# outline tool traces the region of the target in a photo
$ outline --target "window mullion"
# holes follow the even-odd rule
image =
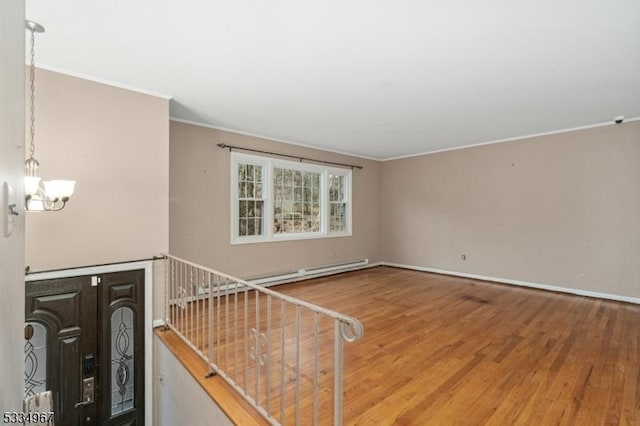
[[[263,175],[264,182],[263,183],[263,191],[264,215],[264,236],[268,239],[273,239],[273,226],[274,218],[273,211],[275,203],[274,196],[275,198],[275,191],[273,185],[273,161],[267,161],[264,166]]]
[[[329,173],[326,169],[322,174],[321,189],[321,210],[323,213],[321,220],[321,231],[324,235],[328,234],[329,224],[329,215],[330,211],[329,202]]]
[[[350,234],[352,233],[352,206],[351,202],[352,196],[352,174],[346,174],[344,184],[345,186],[344,190],[345,196],[345,213],[346,217],[345,220],[346,222],[345,231]]]

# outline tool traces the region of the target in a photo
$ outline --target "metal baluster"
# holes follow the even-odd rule
[[[300,425],[300,306],[296,304],[296,322],[295,326],[296,332],[296,394],[295,407],[296,425]]]
[[[170,311],[170,324],[175,326],[175,288],[176,284],[175,275],[175,267],[173,259],[169,258],[169,262],[170,268],[169,267],[170,275],[170,294],[171,300],[169,301]],[[173,301],[173,305],[172,302],[170,302]]]
[[[205,274],[204,270],[199,270],[198,275],[198,293],[200,293],[200,288],[203,288],[203,293],[201,298],[199,294],[199,300],[198,302],[201,307],[201,312],[198,323],[199,337],[202,346],[201,350],[204,352],[205,348],[204,329],[204,318],[205,310],[204,312],[205,302],[205,296],[204,292],[206,288],[205,286],[205,282],[204,278]]]
[[[178,327],[178,324],[180,320],[179,288],[180,276],[180,264],[176,262],[174,265],[174,269],[173,273],[174,277],[173,290],[174,291],[173,296],[174,297],[173,302],[173,309],[174,313],[173,322],[174,327]]]
[[[185,338],[188,338],[188,307],[187,303],[188,285],[188,272],[189,265],[184,264],[182,292],[181,298],[183,310],[183,320],[181,324],[181,331]]]
[[[184,299],[185,315],[184,334],[186,338],[190,341],[189,334],[190,329],[189,325],[190,319],[190,306],[189,302],[190,288],[190,282],[191,266],[186,264],[185,286]]]
[[[203,291],[201,298],[201,307],[200,336],[202,344],[202,348],[203,352],[205,351],[207,342],[205,333],[206,329],[206,317],[205,319],[208,294],[208,288],[206,284],[206,272],[203,268],[200,280]]]
[[[260,354],[261,350],[260,339],[260,326],[259,321],[260,317],[259,300],[259,293],[257,290],[255,293],[255,319],[256,323],[255,328],[255,389],[255,400],[258,405],[260,404],[259,393],[260,362]]]
[[[249,309],[248,304],[248,287],[245,286],[244,301],[244,363],[245,363],[243,376],[244,380],[244,393],[247,394],[247,383],[249,371],[249,363],[248,359],[249,355],[248,342],[248,323],[249,325],[248,313]]]
[[[203,348],[203,353],[207,346],[207,330],[206,332],[207,319],[205,316],[207,313],[207,306],[208,294],[210,293],[210,289],[207,285],[207,273],[203,268],[201,280],[203,288],[205,292],[202,298],[202,305],[201,332],[201,336]]]
[[[189,310],[189,326],[188,330],[191,337],[189,340],[193,342],[193,334],[194,306],[194,296],[193,298],[194,286],[193,271],[194,269],[192,265],[189,269],[189,296],[188,298],[189,302],[188,306]]]
[[[237,281],[235,285],[234,300],[234,316],[233,339],[234,363],[234,377],[236,381],[238,377],[237,374],[237,338],[238,320],[237,322],[238,314],[238,284]]]
[[[212,274],[210,271],[207,278],[209,291],[207,311],[208,311],[208,340],[209,354],[208,363],[212,363],[214,358],[214,315],[213,292],[213,281]]]
[[[171,259],[166,256],[162,265],[164,269],[164,319],[165,323],[170,323],[170,317],[171,313],[169,311],[169,296],[170,298],[169,289],[169,285],[171,281],[171,273],[169,267],[171,263]]]
[[[313,425],[318,425],[318,381],[319,369],[318,365],[319,361],[319,356],[318,352],[319,348],[319,315],[316,311],[314,314],[314,366],[313,389]]]
[[[225,348],[225,369],[229,369],[229,309],[229,294],[231,282],[228,279],[225,290],[225,336],[224,340]]]
[[[177,316],[177,322],[176,326],[181,332],[183,323],[183,316],[184,312],[182,308],[183,307],[182,294],[183,278],[184,270],[184,266],[182,263],[178,263],[177,274],[176,300]]]
[[[202,330],[201,336],[203,343],[203,351],[207,346],[208,342],[207,338],[208,332],[207,328],[208,322],[208,303],[210,292],[211,294],[210,288],[207,283],[207,271],[203,270],[202,277],[202,284],[204,292],[202,296],[202,320],[201,324]]]
[[[271,310],[272,308],[271,295],[267,295],[267,329],[266,340],[267,362],[266,392],[267,404],[267,412],[271,414],[271,348],[271,323],[272,317]]]
[[[182,315],[181,292],[182,270],[183,264],[178,262],[176,270],[176,291],[175,295],[176,321],[175,326],[178,331],[181,326],[180,324],[182,319]]]
[[[186,297],[187,292],[188,272],[188,265],[185,264],[183,270],[182,292],[181,297],[183,317],[181,324],[181,331],[186,338],[187,330],[188,309]]]
[[[281,335],[281,355],[280,388],[280,393],[281,397],[280,401],[281,405],[281,422],[284,426],[286,422],[286,414],[285,405],[286,401],[285,382],[285,348],[286,326],[286,306],[285,301],[281,299],[280,301],[281,309],[281,319],[280,323]]]
[[[220,333],[221,327],[221,298],[220,291],[221,284],[220,286],[221,277],[218,275],[216,275],[216,307],[217,305],[216,314],[216,319],[217,323],[216,328],[216,364],[220,367],[221,365],[220,360],[221,362],[220,347],[221,337]]]
[[[334,388],[334,425],[338,426],[342,425],[342,395],[343,389],[342,384],[343,350],[343,346],[341,330],[341,323],[339,319],[334,319]]]
[[[175,326],[175,320],[176,322],[175,313],[175,293],[176,279],[175,275],[176,273],[174,261],[170,258],[170,290],[171,298],[169,301],[170,323],[173,326]]]
[[[184,336],[184,329],[186,317],[184,296],[184,289],[186,278],[186,265],[182,263],[181,274],[180,297],[181,317],[180,324],[180,331]]]
[[[179,316],[180,314],[178,293],[179,291],[180,269],[180,263],[176,263],[174,266],[173,276],[174,274],[173,293],[173,309],[174,313],[173,318],[173,326],[177,328],[180,319]]]
[[[201,350],[203,349],[201,346],[202,342],[200,340],[200,282],[201,284],[200,277],[200,267],[196,271],[196,297],[195,301],[196,307],[196,347]]]

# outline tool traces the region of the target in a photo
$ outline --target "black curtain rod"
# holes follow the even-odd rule
[[[152,256],[154,257],[144,259],[140,259],[128,261],[122,261],[109,263],[99,264],[80,266],[65,268],[47,270],[37,271],[30,271],[30,267],[28,265],[25,269],[25,275],[29,275],[34,274],[55,272],[63,270],[71,270],[87,268],[106,266],[116,265],[130,263],[146,261],[152,261],[166,259],[166,256]]]
[[[230,152],[234,149],[239,150],[260,153],[264,154],[296,159],[300,161],[309,161],[317,163],[328,164],[338,166],[347,167],[353,169],[363,169],[363,166],[341,163],[334,162],[322,160],[318,160],[304,157],[290,155],[267,151],[259,150],[258,149],[246,148],[220,143],[216,145],[221,148],[228,148]]]

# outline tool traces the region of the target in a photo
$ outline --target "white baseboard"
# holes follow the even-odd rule
[[[152,323],[152,328],[154,328],[161,327],[165,325],[165,321],[162,319],[154,319]]]
[[[640,298],[584,290],[545,284],[535,283],[517,280],[492,277],[466,273],[450,271],[432,268],[410,265],[387,262],[380,262],[382,265],[387,266],[414,270],[461,277],[488,281],[512,285],[539,289],[556,292],[565,293],[589,297],[603,299],[626,302],[636,304],[640,304]]]

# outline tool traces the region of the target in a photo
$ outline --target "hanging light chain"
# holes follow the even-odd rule
[[[31,36],[31,48],[30,55],[31,55],[29,71],[30,75],[30,148],[29,146],[30,153],[30,157],[33,158],[35,153],[35,32],[34,28],[30,28]]]
[[[42,182],[37,172],[39,164],[35,157],[35,124],[36,118],[35,103],[36,99],[35,76],[35,33],[41,33],[45,31],[43,26],[35,22],[26,20],[25,25],[26,29],[30,31],[30,63],[29,63],[30,119],[29,157],[25,162],[25,210],[42,211],[58,211],[64,208],[70,197],[73,193],[75,181],[67,180],[58,180]]]

